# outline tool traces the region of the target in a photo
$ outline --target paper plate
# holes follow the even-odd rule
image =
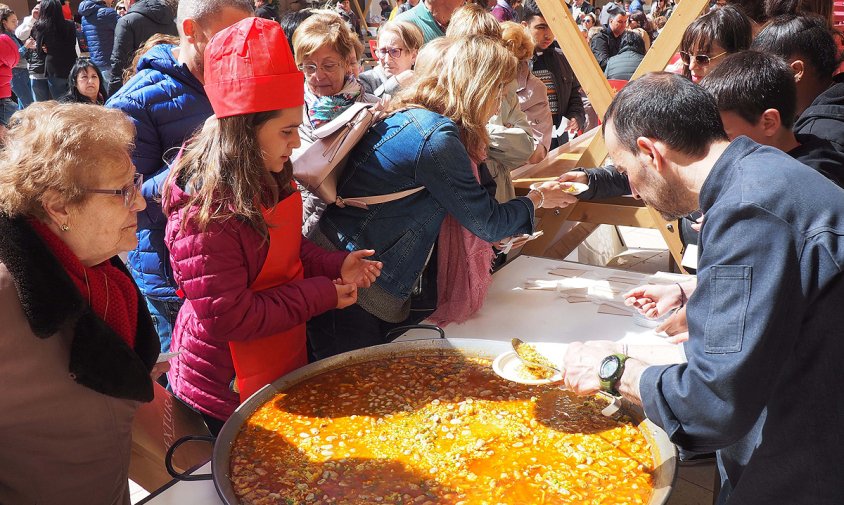
[[[497,356],[492,365],[495,372],[501,377],[510,381],[528,385],[540,385],[554,383],[562,380],[562,373],[557,373],[551,377],[546,379],[531,379],[524,377],[521,373],[525,366],[523,362],[514,351],[509,351]]]
[[[565,182],[564,184],[570,185],[564,190],[565,192],[573,195],[577,195],[582,193],[589,189],[589,185],[577,182]],[[529,187],[532,189],[536,189],[543,183],[534,183]]]

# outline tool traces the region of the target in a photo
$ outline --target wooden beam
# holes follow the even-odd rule
[[[575,23],[566,4],[561,0],[537,0],[538,6],[566,56],[598,116],[603,118],[614,94],[597,62]],[[708,5],[708,0],[684,0],[678,6],[632,77],[637,78],[646,73],[664,69],[678,48],[686,28]],[[562,174],[574,167],[600,167],[608,155],[602,132],[598,130],[585,147],[579,145],[580,155],[575,161],[569,149],[519,173],[519,177],[538,178],[551,178]],[[568,249],[568,244],[578,237],[558,239],[559,247],[555,247],[554,241],[565,220],[560,217],[572,215],[571,211],[549,215],[545,212],[541,226],[545,233],[541,238],[527,244],[523,250],[528,254],[551,251],[559,252]],[[653,209],[648,208],[650,223],[644,213],[637,211],[630,221],[658,229],[665,239],[674,260],[680,265],[683,251],[677,223],[668,223]],[[601,211],[601,216],[609,220],[612,213]]]

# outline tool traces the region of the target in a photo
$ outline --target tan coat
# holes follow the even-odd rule
[[[0,375],[0,503],[19,505],[104,505],[129,503],[128,474],[132,421],[140,400],[148,401],[146,386],[152,391],[149,371],[157,354],[146,328],[147,321],[140,322],[138,340],[134,352],[88,309],[68,278],[58,278],[63,271],[55,258],[44,247],[29,241],[34,237],[8,219],[0,218]],[[22,232],[23,244],[9,238],[9,228]],[[96,391],[91,387],[107,390],[120,398]],[[139,315],[147,310],[141,301]],[[50,305],[56,309],[47,314]]]

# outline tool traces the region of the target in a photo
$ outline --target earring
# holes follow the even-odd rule
[[[66,232],[68,232],[70,229],[69,225],[65,223],[60,226],[61,231]]]

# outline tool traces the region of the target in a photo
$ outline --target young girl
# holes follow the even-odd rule
[[[169,379],[174,393],[203,414],[213,433],[218,431],[240,402],[269,382],[307,363],[304,323],[314,315],[356,303],[357,288],[369,286],[380,273],[381,264],[363,259],[375,251],[326,252],[301,237],[302,201],[292,181],[291,151],[300,145],[297,130],[302,118],[304,76],[298,71],[279,23],[260,18],[248,18],[215,35],[205,50],[205,89],[215,114],[186,146],[166,182],[163,199],[168,221],[164,240],[170,250],[173,275],[185,300],[174,327],[171,349],[182,353],[173,361]]]

